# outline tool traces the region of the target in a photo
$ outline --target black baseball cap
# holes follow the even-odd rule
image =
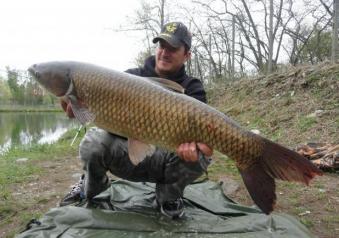
[[[186,45],[190,50],[191,46],[192,35],[184,24],[180,22],[171,22],[169,23],[168,23],[163,26],[159,35],[153,39],[153,43],[155,43],[162,39],[169,43],[172,46],[176,48],[181,47],[179,46]]]

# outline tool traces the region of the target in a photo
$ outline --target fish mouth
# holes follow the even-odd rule
[[[63,64],[58,62],[48,62],[44,63],[34,64],[27,69],[31,76],[38,82],[46,89],[57,97],[61,97],[67,94],[68,90],[71,85],[71,81],[70,77],[69,68],[67,64]]]
[[[35,64],[33,65],[28,68],[28,72],[29,72],[31,76],[38,80],[40,77],[40,75],[36,69],[36,66],[38,65]]]

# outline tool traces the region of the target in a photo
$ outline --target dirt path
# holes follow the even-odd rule
[[[45,160],[36,162],[35,165],[42,168],[44,172],[39,175],[35,175],[28,183],[24,183],[12,186],[10,189],[12,192],[12,204],[19,204],[14,211],[7,217],[8,221],[6,225],[0,227],[0,237],[12,237],[14,232],[22,231],[25,227],[23,220],[29,221],[37,216],[46,212],[50,209],[57,206],[64,195],[70,190],[70,186],[78,181],[82,172],[79,159],[66,157],[55,160]]]

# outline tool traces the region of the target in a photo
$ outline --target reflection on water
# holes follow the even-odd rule
[[[11,146],[11,140],[10,139],[3,144],[4,145],[0,145],[0,155],[7,151],[8,151]]]
[[[17,146],[29,146],[36,143],[41,144],[52,143],[59,139],[68,129],[73,128],[78,124],[73,120],[69,119],[62,113],[45,112],[47,113],[0,113],[0,155],[7,151],[12,147]]]
[[[67,130],[67,128],[58,128],[54,131],[50,129],[49,130],[45,130],[41,132],[42,136],[38,141],[39,144],[52,143],[54,142],[64,134]]]

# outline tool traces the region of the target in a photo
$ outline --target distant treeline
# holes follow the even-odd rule
[[[26,106],[37,105],[53,105],[58,102],[55,97],[50,94],[46,93],[30,75],[26,71],[22,71],[6,67],[7,78],[0,77],[0,105],[22,105]]]

